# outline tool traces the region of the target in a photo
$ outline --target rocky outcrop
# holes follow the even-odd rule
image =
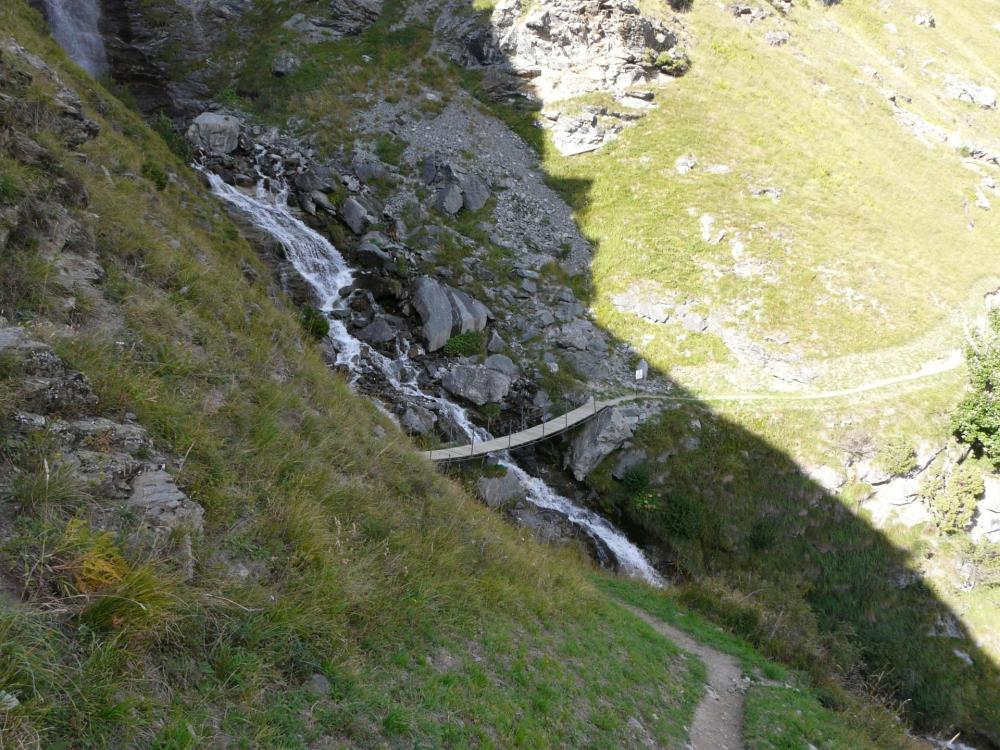
[[[598,417],[587,423],[573,439],[564,464],[578,481],[582,481],[610,454],[622,446],[625,441],[632,437],[639,418],[636,411],[628,407],[615,407],[601,412]]]
[[[132,544],[150,550],[174,549],[186,578],[194,575],[190,536],[202,532],[204,509],[184,494],[164,467],[170,457],[159,455],[144,428],[128,415],[120,422],[95,415],[99,402],[86,376],[67,367],[48,345],[34,338],[23,327],[0,328],[0,356],[5,364],[5,392],[11,412],[6,439],[10,450],[42,440],[55,447],[45,464],[46,476],[59,476],[65,486],[79,488],[57,502],[73,502],[73,496],[92,500],[73,511],[86,514],[92,526],[126,533]],[[9,487],[14,475],[22,470],[8,462],[0,471],[0,488]],[[135,521],[123,521],[123,508],[132,509]]]
[[[487,307],[466,293],[443,284],[425,275],[414,282],[411,289],[412,302],[422,322],[421,333],[429,351],[435,351],[443,347],[451,336],[472,331],[480,332],[484,330],[491,315]]]
[[[230,154],[238,148],[241,129],[242,124],[239,119],[231,115],[213,112],[204,112],[194,119],[187,132],[187,138],[194,146],[210,156],[224,156]]]
[[[676,72],[684,57],[678,46],[676,33],[660,21],[643,16],[632,0],[610,0],[606,2],[567,0],[544,0],[526,9],[522,0],[500,0],[493,13],[493,42],[497,48],[490,59],[502,58],[514,72],[531,80],[531,86],[542,101],[549,102],[597,91],[622,91],[634,85],[657,80],[666,71]]]
[[[443,387],[451,394],[479,406],[489,403],[501,402],[508,395],[513,381],[511,377],[504,373],[482,365],[456,365],[444,375],[441,382]]]
[[[382,0],[333,0],[324,14],[307,16],[302,13],[296,13],[283,23],[283,27],[300,34],[306,43],[318,43],[335,40],[360,33],[377,20],[382,10]]]
[[[433,204],[437,210],[448,215],[454,215],[463,208],[470,211],[476,211],[484,207],[490,196],[490,189],[482,179],[450,162],[437,162],[429,160],[425,162],[422,171],[423,184],[437,188]]]
[[[501,477],[483,477],[477,483],[477,490],[480,497],[487,506],[494,509],[500,508],[515,500],[526,498],[527,491],[517,476],[512,472],[507,472]]]
[[[995,89],[958,78],[950,75],[946,80],[944,95],[949,98],[973,104],[984,109],[997,109],[997,93]]]

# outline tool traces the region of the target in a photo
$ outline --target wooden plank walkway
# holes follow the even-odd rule
[[[594,417],[605,409],[624,402],[648,397],[632,395],[609,400],[598,401],[592,398],[584,405],[553,419],[522,431],[482,442],[473,442],[467,445],[443,448],[425,452],[425,456],[432,461],[441,462],[462,460],[519,447],[543,440],[561,433]]]

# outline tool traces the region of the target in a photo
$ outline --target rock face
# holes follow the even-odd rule
[[[984,109],[997,109],[997,94],[996,90],[951,76],[946,79],[945,96],[976,105]]]
[[[490,196],[490,189],[482,179],[450,162],[439,162],[430,161],[423,164],[422,179],[426,185],[436,186],[434,205],[437,210],[448,215],[453,215],[464,209],[471,211],[476,211],[484,207]]]
[[[284,28],[300,33],[307,43],[317,43],[339,39],[345,36],[358,34],[377,20],[382,10],[382,0],[335,0],[329,3],[329,9],[327,15],[307,17],[304,13],[296,13],[283,24]]]
[[[677,41],[675,34],[662,23],[641,15],[637,6],[629,0],[586,1],[568,0],[543,0],[526,11],[522,0],[501,0],[493,12],[495,57],[505,57],[517,74],[531,76],[534,89],[543,101],[563,99],[594,91],[623,91],[631,86],[657,79],[672,60]]]
[[[414,307],[417,311],[422,322],[421,333],[429,351],[435,351],[443,347],[451,336],[472,331],[481,332],[486,326],[491,314],[487,307],[464,292],[449,287],[427,276],[415,280],[411,292]]]
[[[597,467],[605,457],[622,446],[625,441],[631,438],[638,420],[634,410],[627,408],[617,407],[603,411],[597,418],[586,424],[572,442],[565,461],[566,467],[570,469],[577,480],[581,481]]]
[[[99,401],[83,374],[69,369],[48,345],[31,337],[23,328],[0,328],[0,354],[16,375],[9,379],[13,427],[5,437],[12,447],[44,435],[58,448],[48,469],[62,473],[94,499],[86,509],[75,509],[87,513],[92,526],[126,532],[132,544],[143,547],[179,546],[176,557],[186,577],[193,575],[190,536],[202,532],[204,511],[200,505],[186,496],[176,485],[171,475],[162,468],[169,458],[156,454],[152,442],[143,427],[129,420],[118,422],[94,415]],[[124,524],[117,509],[122,503],[135,511],[136,521]],[[0,467],[0,488],[10,482],[9,467]]]
[[[450,393],[478,406],[482,406],[488,403],[501,402],[508,394],[513,381],[508,375],[481,365],[457,365],[442,377],[442,386]]]
[[[239,119],[231,115],[209,112],[204,112],[193,121],[187,132],[187,138],[195,147],[212,156],[225,156],[235,151],[239,145],[239,138],[242,125]]]
[[[977,543],[985,540],[996,543],[1000,541],[1000,479],[994,476],[985,476],[984,480],[985,492],[983,498],[979,503],[971,532],[972,539]]]
[[[480,479],[477,484],[477,491],[481,498],[490,508],[497,509],[515,500],[523,499],[527,493],[526,489],[514,473],[509,472],[501,477],[485,477]]]

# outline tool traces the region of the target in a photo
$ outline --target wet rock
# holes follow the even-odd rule
[[[187,138],[195,147],[210,155],[217,156],[225,156],[235,151],[239,145],[239,138],[242,126],[241,121],[234,116],[212,112],[202,112],[192,123],[187,132]]]
[[[628,408],[616,407],[601,412],[596,418],[585,424],[573,440],[565,460],[565,466],[570,469],[577,480],[582,481],[611,453],[619,448],[627,440],[631,438],[638,420],[634,411]]]
[[[403,413],[400,417],[400,425],[408,434],[417,435],[426,434],[432,430],[437,420],[436,416],[429,410],[417,405],[408,405]]]
[[[507,472],[503,477],[483,477],[477,483],[477,490],[480,497],[487,506],[494,509],[500,508],[512,501],[522,499],[526,496],[527,491],[517,476],[512,472]]]
[[[513,381],[507,374],[478,365],[457,365],[444,375],[441,382],[443,387],[450,393],[478,406],[482,406],[488,403],[501,402],[508,394]]]
[[[393,340],[397,334],[397,330],[383,317],[377,317],[368,325],[357,332],[356,336],[363,341],[373,344],[384,343]]]

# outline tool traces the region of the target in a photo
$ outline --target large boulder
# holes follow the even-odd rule
[[[429,432],[433,429],[437,419],[433,412],[418,405],[412,404],[407,406],[400,418],[400,426],[408,433],[414,435],[421,435]]]
[[[457,365],[444,375],[442,379],[442,385],[449,393],[479,406],[494,402],[500,402],[506,397],[512,384],[512,379],[504,373],[479,365]]]
[[[491,314],[487,307],[467,294],[443,284],[430,277],[425,276],[417,279],[411,287],[412,302],[421,320],[421,333],[429,351],[435,351],[443,347],[453,335],[474,331],[479,332],[485,329]]]
[[[435,208],[440,211],[452,216],[462,209],[475,211],[484,207],[490,196],[489,186],[480,178],[451,162],[442,162],[426,161],[423,166],[422,177],[426,185],[436,185]]]
[[[508,504],[512,501],[526,498],[527,490],[517,476],[512,472],[507,472],[503,477],[485,477],[480,479],[477,484],[477,491],[484,503],[491,508],[496,509]]]
[[[208,154],[216,156],[222,156],[230,154],[238,148],[242,124],[239,119],[231,115],[212,112],[202,112],[192,123],[187,132],[187,138],[196,147]]]
[[[583,427],[573,440],[565,460],[565,466],[570,469],[577,480],[582,481],[611,453],[621,447],[624,442],[633,436],[635,426],[638,422],[638,416],[634,409],[623,407],[615,407],[604,411]]]

